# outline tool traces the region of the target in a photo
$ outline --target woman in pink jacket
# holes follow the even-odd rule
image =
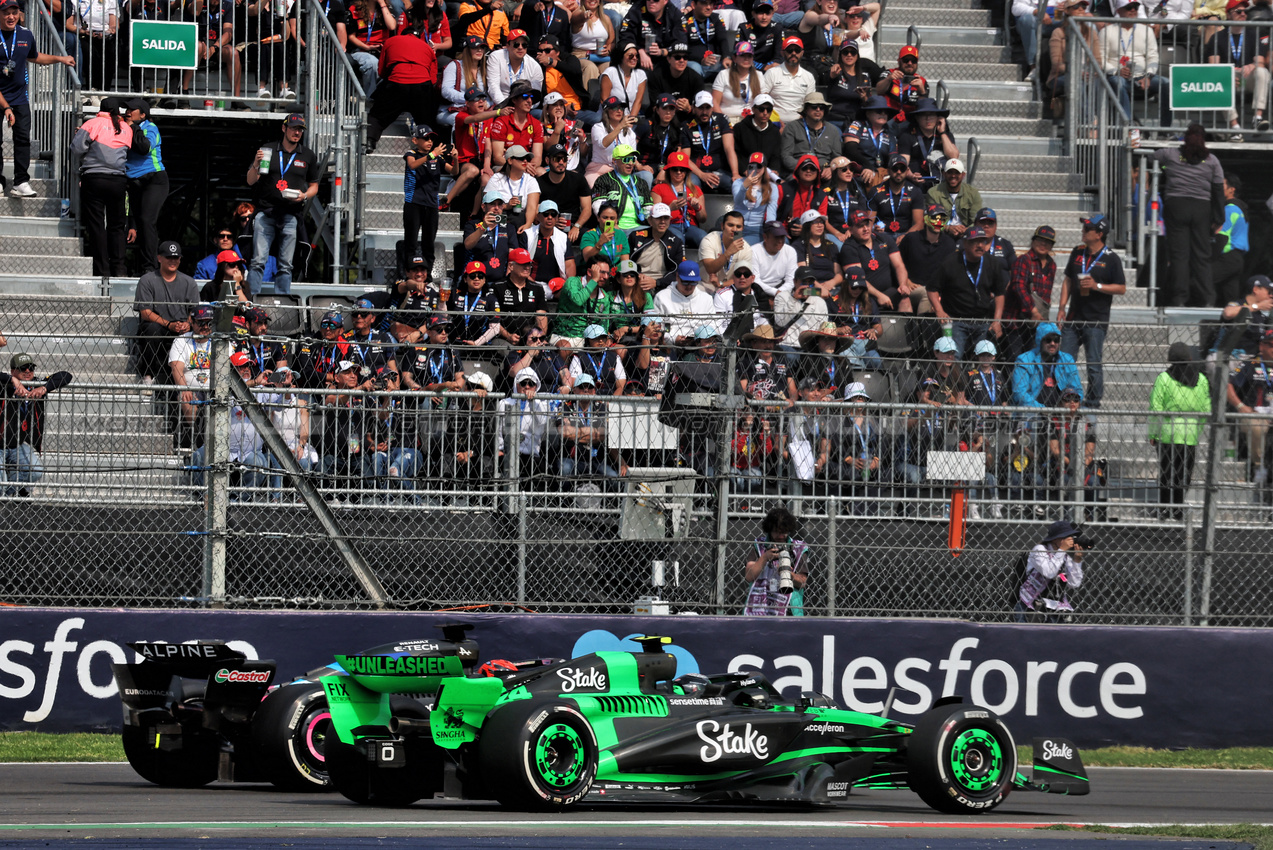
[[[80,215],[85,228],[93,262],[93,274],[104,277],[125,275],[126,197],[127,180],[125,169],[127,156],[130,149],[142,156],[149,152],[149,142],[143,133],[134,134],[131,124],[122,117],[123,103],[121,98],[109,97],[103,100],[98,114],[84,123],[72,139],[72,153],[80,158]]]

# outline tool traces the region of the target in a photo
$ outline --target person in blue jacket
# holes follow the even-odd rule
[[[1073,357],[1060,351],[1061,335],[1057,325],[1050,322],[1041,322],[1036,329],[1036,343],[1033,349],[1022,354],[1017,358],[1012,380],[1014,403],[1019,406],[1044,408],[1061,407],[1061,395],[1067,391],[1076,391],[1082,398],[1083,390],[1080,375]]]
[[[136,256],[141,266],[140,274],[158,270],[158,240],[157,221],[164,203],[169,193],[169,180],[162,158],[159,128],[149,120],[150,104],[145,99],[135,98],[126,102],[127,116],[135,131],[143,133],[149,142],[150,148],[147,154],[128,153],[125,167],[129,207],[128,242],[137,246]]]
[[[220,228],[216,233],[213,239],[213,251],[197,263],[194,278],[198,280],[210,280],[214,277],[218,264],[218,255],[224,251],[232,251],[247,262],[237,244],[233,226],[226,225]],[[276,273],[277,259],[271,254],[267,259],[263,272],[263,282],[272,282]]]

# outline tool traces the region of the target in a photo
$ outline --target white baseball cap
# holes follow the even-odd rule
[[[974,350],[975,355],[989,354],[990,355],[997,355],[997,349],[993,342],[987,340],[983,340],[978,342]]]
[[[666,203],[657,203],[652,206],[649,214],[650,218],[671,217],[671,209]]]
[[[870,395],[866,390],[864,384],[860,382],[852,382],[845,387],[844,396],[845,400],[856,398],[864,398],[870,401]]]
[[[935,342],[933,347],[935,352],[942,353],[957,353],[957,348],[953,338],[942,336]]]
[[[966,172],[966,168],[960,159],[956,158],[948,159],[943,169],[943,173],[955,171],[962,174]]]
[[[493,390],[493,383],[492,378],[488,374],[481,372],[476,372],[465,376],[466,383],[473,386],[483,389],[489,392]]]
[[[551,92],[545,96],[542,102],[542,107],[547,107],[551,105],[565,101],[565,99],[561,93],[557,92]]]
[[[713,105],[713,97],[711,93],[706,91],[700,91],[695,95],[694,102],[694,106],[709,106]]]

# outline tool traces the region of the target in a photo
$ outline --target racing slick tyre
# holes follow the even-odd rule
[[[122,731],[122,745],[129,764],[144,779],[162,787],[194,788],[209,784],[217,778],[220,753],[219,737],[214,733],[203,729],[192,730],[188,725],[181,727],[178,748],[169,750],[159,748],[172,742],[172,730],[178,723],[166,709],[154,709],[138,712],[137,725],[125,724]]]
[[[292,791],[329,791],[331,783],[326,764],[325,748],[331,725],[330,713],[322,685],[313,681],[285,685],[268,694],[261,704],[252,721],[252,735],[257,765],[264,777],[277,787]]]
[[[1015,743],[1009,731],[997,715],[985,709],[958,705],[947,705],[932,709],[921,718],[907,742],[908,781],[911,788],[932,808],[949,814],[974,814],[988,812],[1000,804],[1011,791],[1017,765]]]
[[[401,807],[409,805],[441,788],[443,754],[428,734],[407,736],[404,742],[406,763],[403,767],[380,767],[357,747],[340,742],[335,734],[330,734],[326,741],[326,764],[332,787],[346,798],[356,803],[387,807]],[[428,718],[428,711],[416,701],[405,697],[391,696],[390,701],[392,715],[396,717],[423,720]]]
[[[588,793],[596,776],[599,748],[593,731],[586,720],[573,705],[563,702],[516,701],[505,705],[490,715],[483,726],[478,745],[480,773],[485,779],[487,792],[507,808],[556,811],[575,805]]]

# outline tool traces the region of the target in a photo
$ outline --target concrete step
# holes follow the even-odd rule
[[[51,256],[5,253],[0,253],[0,273],[11,274],[27,274],[39,276],[48,275],[71,276],[78,275],[87,276],[92,274],[92,259],[88,257],[74,256]]]
[[[913,3],[896,6],[890,4],[887,8],[887,14],[890,21],[904,32],[907,26],[948,27],[990,29],[990,14],[989,10],[962,8],[950,9],[943,3],[941,7],[931,6],[920,6]]]
[[[371,192],[397,192],[401,195],[403,188],[403,175],[388,173],[368,173],[367,190]]]
[[[981,63],[974,61],[959,62],[954,61],[928,62],[921,61],[919,73],[932,83],[937,80],[947,81],[956,80],[1013,82],[1021,80],[1022,72],[1018,65]]]
[[[116,434],[77,430],[69,431],[50,430],[45,436],[44,446],[50,451],[76,452],[92,454],[111,454],[135,456],[157,455],[172,452],[172,435],[161,433],[142,434],[132,433],[122,433]]]
[[[953,99],[990,101],[995,100],[1034,102],[1034,93],[1033,86],[1025,83],[1000,80],[992,78],[980,79],[974,78],[951,78],[942,80]],[[937,81],[929,77],[930,84]]]
[[[953,45],[986,46],[1001,44],[1003,40],[1003,33],[999,28],[971,26],[946,26],[927,24],[911,23],[909,16],[903,17],[892,8],[888,8],[885,16],[886,20],[879,32],[880,43],[899,46],[905,44],[908,28],[913,24],[921,38],[921,49],[934,45]],[[881,55],[890,55],[887,50]]]
[[[401,154],[389,154],[383,148],[378,148],[376,152],[365,157],[368,174],[387,175],[397,175],[400,180],[404,172],[404,161]]]
[[[1092,210],[1092,203],[1084,196],[1077,193],[1051,193],[1016,191],[992,191],[982,188],[982,182],[979,178],[978,185],[982,198],[986,205],[998,211],[1013,209],[1028,209],[1085,212]]]
[[[956,131],[962,130],[965,122],[969,120],[977,120],[981,117],[1041,119],[1042,115],[1042,105],[1036,102],[1009,100],[980,100],[958,99],[952,97],[945,106],[951,111],[951,126]]]
[[[978,143],[981,148],[978,171],[979,175],[984,172],[1000,172],[1015,173],[1023,177],[1035,175],[1054,174],[1068,174],[1076,173],[1073,158],[1063,156],[1002,153],[987,150],[978,136]]]
[[[55,215],[51,217],[21,216],[0,216],[0,234],[12,237],[16,236],[51,237],[74,237],[74,223],[69,219],[63,219]]]

